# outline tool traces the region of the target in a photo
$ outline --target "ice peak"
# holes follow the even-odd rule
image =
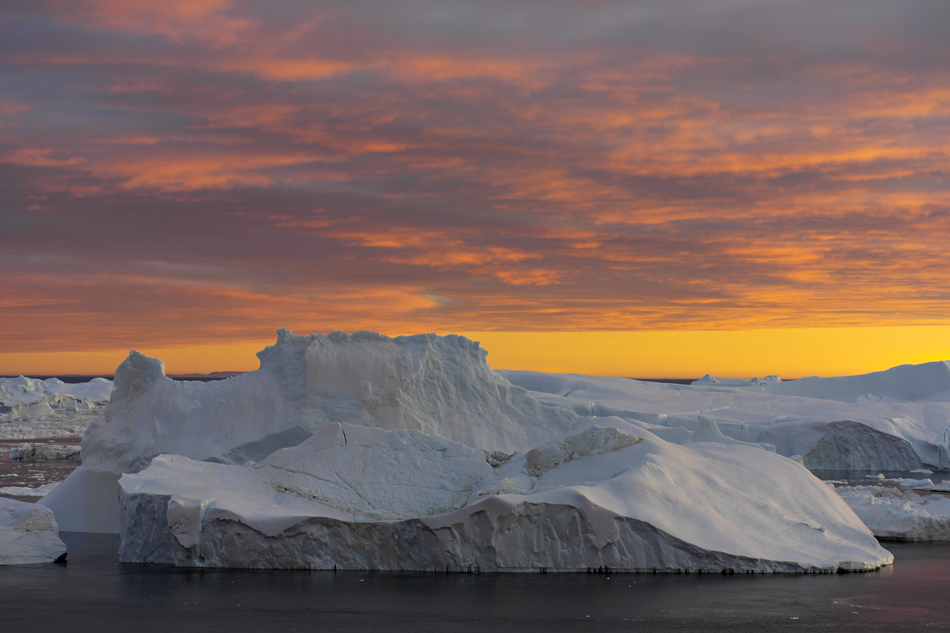
[[[163,380],[167,380],[164,363],[158,359],[149,357],[135,350],[131,350],[128,357],[117,368],[114,379],[114,388],[110,400],[110,405],[119,402],[146,390],[152,383]]]

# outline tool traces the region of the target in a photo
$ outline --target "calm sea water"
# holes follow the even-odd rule
[[[882,571],[864,574],[756,576],[617,574],[449,574],[214,570],[190,570],[115,562],[116,536],[63,533],[70,551],[68,564],[0,568],[0,626],[5,631],[66,630],[131,633],[201,631],[392,631],[396,632],[545,631],[950,631],[950,544],[886,543],[898,562]]]

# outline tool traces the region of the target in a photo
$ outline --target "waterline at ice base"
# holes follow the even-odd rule
[[[39,503],[52,508],[62,531],[120,532],[122,560],[200,566],[336,569],[570,571],[604,568],[619,570],[773,572],[872,570],[893,560],[842,498],[805,468],[903,470],[946,467],[950,372],[945,362],[901,368],[866,376],[795,381],[702,381],[690,386],[640,382],[626,379],[491,370],[485,349],[463,337],[427,335],[392,338],[368,332],[299,336],[282,329],[275,344],[260,352],[261,369],[217,382],[181,382],[167,379],[161,361],[133,352],[116,372],[115,387],[104,420],[92,423],[83,440],[83,465]]]

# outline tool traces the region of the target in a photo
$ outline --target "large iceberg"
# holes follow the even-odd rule
[[[769,443],[725,435],[713,418],[695,414],[678,427],[641,419],[606,402],[586,409],[538,399],[488,366],[484,349],[463,337],[427,335],[392,338],[369,332],[300,336],[281,330],[276,344],[260,352],[261,369],[211,384],[169,381],[161,362],[133,352],[116,372],[115,388],[103,422],[92,425],[83,440],[84,464],[40,502],[51,507],[64,530],[119,531],[121,560],[209,566],[432,570],[581,570],[595,568],[668,571],[769,572],[869,570],[893,561],[842,499],[798,463],[771,452]]]
[[[811,470],[875,470],[908,471],[925,465],[935,469],[950,469],[950,366],[943,361],[916,365],[907,365],[865,375],[830,378],[809,378],[784,382],[773,376],[763,380],[718,380],[710,376],[689,385],[654,383],[627,379],[524,371],[499,371],[514,384],[525,387],[539,401],[584,415],[614,415],[642,424],[663,438],[677,443],[713,439],[718,433],[734,441],[771,445],[781,456],[799,456]]]

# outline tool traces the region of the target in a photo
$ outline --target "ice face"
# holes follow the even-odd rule
[[[316,500],[345,512],[376,519],[400,519],[444,513],[466,505],[473,489],[484,480],[492,477],[493,472],[483,451],[445,440],[439,436],[427,436],[418,431],[390,431],[364,426],[330,424],[298,446],[279,450],[254,466],[260,477],[273,488]]]

